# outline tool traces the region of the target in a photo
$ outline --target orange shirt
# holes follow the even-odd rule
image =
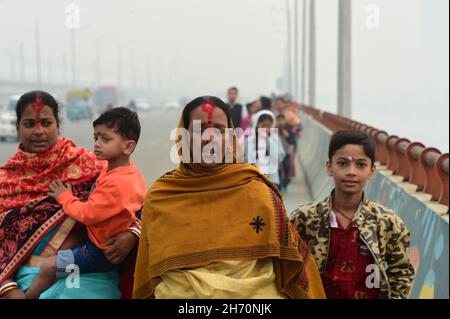
[[[69,191],[62,193],[57,200],[62,206],[65,213],[77,221],[87,226],[88,235],[91,241],[99,248],[104,250],[110,247],[100,246],[102,243],[119,233],[126,231],[136,219],[135,213],[141,209],[143,205],[146,193],[147,186],[145,180],[131,161],[129,166],[119,167],[110,171],[105,171],[100,174],[96,182],[96,186],[94,190],[91,194],[87,202],[82,202]]]
[[[287,122],[295,129],[300,125],[300,120],[296,114],[294,112],[290,111],[285,111],[287,112],[284,112],[285,117]]]

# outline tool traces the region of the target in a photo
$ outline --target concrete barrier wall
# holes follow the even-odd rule
[[[381,168],[376,174],[375,178],[367,185],[366,192],[370,200],[381,204],[395,211],[408,226],[411,233],[411,260],[416,270],[416,277],[410,297],[414,299],[423,298],[449,299],[449,225],[448,214],[442,215],[443,209],[448,213],[448,208],[420,199],[422,194],[412,191],[388,172]],[[300,162],[310,188],[311,194],[314,200],[319,200],[326,196],[333,188],[333,180],[326,175],[325,164],[328,158],[328,146],[332,132],[306,114],[301,112],[301,118],[303,126],[302,137],[299,144],[299,150]]]

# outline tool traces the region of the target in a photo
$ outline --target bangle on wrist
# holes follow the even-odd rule
[[[4,295],[6,293],[10,291],[18,288],[18,287],[17,283],[13,282],[3,285],[0,289],[0,297]]]

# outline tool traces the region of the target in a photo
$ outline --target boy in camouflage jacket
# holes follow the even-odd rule
[[[409,249],[410,233],[402,220],[390,210],[378,204],[368,201],[364,194],[364,188],[375,172],[375,144],[366,134],[355,131],[341,131],[334,134],[330,142],[327,172],[334,180],[335,188],[328,197],[318,202],[301,205],[291,215],[291,220],[302,238],[306,241],[316,260],[328,298],[348,299],[408,298],[414,277],[414,270],[409,259]]]

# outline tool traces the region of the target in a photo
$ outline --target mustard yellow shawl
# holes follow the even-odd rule
[[[234,164],[222,165],[216,169],[204,171],[197,166],[181,164],[179,168],[158,179],[148,191],[143,214],[143,224],[136,265],[133,298],[153,298],[155,288],[161,281],[160,276],[169,270],[201,267],[216,261],[235,260],[251,260],[272,257],[276,278],[276,283],[280,293],[290,298],[326,298],[319,273],[313,257],[307,247],[290,224],[280,195],[265,176],[255,166],[248,164]]]

